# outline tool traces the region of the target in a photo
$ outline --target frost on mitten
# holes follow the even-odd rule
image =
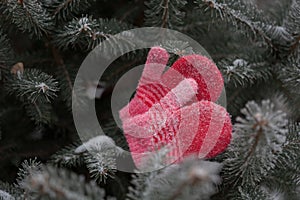
[[[189,155],[196,153],[199,158],[210,158],[215,156],[219,154],[225,150],[229,143],[231,138],[232,130],[231,119],[225,108],[212,102],[203,100],[184,107],[180,111],[180,113],[174,113],[180,116],[181,126],[177,132],[177,137],[178,143],[175,149],[176,153],[172,156],[176,155],[174,162],[178,158],[183,158]]]
[[[216,101],[219,97],[222,91],[224,85],[222,76],[216,65],[211,60],[204,56],[195,54],[181,57],[164,73],[169,57],[168,52],[160,47],[154,47],[149,51],[148,55],[143,73],[138,85],[135,97],[131,101],[128,109],[131,116],[144,113],[155,103],[159,101],[164,96],[173,88],[186,78],[192,78],[198,83],[198,88],[197,99],[200,100]]]
[[[185,79],[179,84],[169,92],[158,102],[152,105],[150,109],[144,113],[128,118],[122,118],[124,133],[130,148],[131,153],[136,165],[139,166],[141,161],[142,157],[146,156],[145,152],[152,151],[163,146],[171,144],[174,140],[178,131],[180,123],[181,118],[180,113],[181,106],[183,106],[187,103],[196,95],[197,91],[197,83],[192,79]],[[120,111],[120,115],[127,111],[123,109]],[[169,102],[175,102],[178,104],[173,104]]]
[[[151,106],[157,102],[170,90],[161,84],[161,76],[165,68],[169,58],[169,54],[166,50],[159,47],[152,47],[148,55],[144,69],[136,91],[136,95],[125,108],[129,111],[126,114],[126,116],[122,116],[126,112],[121,112],[121,118],[121,119],[127,117],[134,116],[138,114],[141,114],[147,111]],[[127,116],[128,113],[131,116]]]
[[[197,99],[200,100],[216,101],[219,97],[222,91],[223,87],[223,79],[221,74],[216,65],[211,60],[204,56],[195,54],[191,55],[184,56],[178,59],[167,72],[163,74],[162,81],[163,83],[168,85],[171,88],[175,87],[183,78],[193,78],[197,82],[198,86],[198,90]],[[181,74],[182,76],[177,75]]]
[[[129,104],[124,107],[120,112],[120,117],[122,121],[124,133],[130,148],[133,159],[138,168],[141,166],[143,158],[148,152],[152,152],[164,146],[170,147],[167,164],[180,161],[183,158],[191,154],[196,154],[201,158],[214,156],[222,152],[230,142],[232,129],[230,118],[228,114],[224,108],[210,101],[216,101],[219,97],[223,88],[223,80],[220,72],[214,63],[206,57],[199,55],[192,55],[181,57],[164,73],[163,72],[169,57],[168,53],[163,49],[159,47],[154,47],[149,52],[143,73],[137,88],[136,94]]]

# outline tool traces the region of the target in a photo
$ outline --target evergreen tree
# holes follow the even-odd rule
[[[159,199],[163,200],[188,199],[300,199],[300,17],[300,0],[117,0],[113,1],[97,0],[0,0],[0,143],[0,199],[133,199]],[[108,40],[113,48],[106,51],[112,54],[117,50],[125,50],[128,46],[115,41],[113,35],[126,30],[147,26],[167,28],[186,34],[201,44],[209,53],[223,75],[227,98],[227,110],[230,114],[233,126],[233,136],[230,144],[226,151],[214,158],[204,160],[190,157],[179,163],[157,170],[144,173],[127,173],[118,171],[116,161],[111,155],[118,156],[129,149],[121,129],[117,127],[109,108],[112,89],[122,75],[132,67],[144,63],[148,52],[144,50],[127,53],[112,64],[99,83],[87,83],[86,88],[82,88],[82,95],[89,97],[89,87],[99,88],[101,94],[96,101],[96,109],[100,114],[99,121],[106,135],[93,137],[98,133],[87,133],[92,136],[83,141],[78,136],[72,117],[72,90],[77,71],[85,58],[97,45]],[[169,62],[173,62],[188,46],[180,41],[167,41],[169,46],[168,51],[173,53]],[[160,165],[166,154],[162,153],[150,159],[146,166],[150,168]]]

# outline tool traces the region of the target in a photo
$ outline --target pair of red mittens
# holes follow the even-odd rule
[[[213,62],[206,57],[199,55],[191,55],[180,57],[165,73],[164,71],[169,58],[169,54],[166,50],[159,47],[153,47],[149,52],[143,73],[138,85],[136,93],[133,99],[124,108],[120,110],[120,117],[122,121],[124,133],[130,149],[135,165],[139,168],[142,164],[143,159],[148,152],[152,152],[164,146],[170,147],[168,163],[177,162],[183,158],[191,154],[196,154],[201,158],[207,158],[215,156],[225,150],[230,142],[232,130],[231,120],[225,108],[212,102],[218,100],[223,88],[223,79],[221,73]]]

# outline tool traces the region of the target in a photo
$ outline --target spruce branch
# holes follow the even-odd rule
[[[114,35],[122,31],[130,29],[127,24],[119,22],[114,19],[93,19],[92,16],[87,16],[80,18],[75,18],[61,29],[57,33],[54,39],[54,43],[61,49],[73,48],[77,48],[85,50],[91,50],[103,41],[108,40],[110,45],[110,49],[106,49],[106,52],[111,53],[109,52],[114,52],[114,47],[120,49],[127,47],[123,44],[119,44],[118,40],[123,38],[115,38]],[[126,38],[124,38],[125,44],[126,42]],[[102,47],[105,49],[107,47]]]
[[[153,172],[149,173],[143,173],[133,174],[132,177],[131,184],[128,188],[128,191],[126,200],[139,200],[143,198],[143,192],[147,186],[147,185],[150,181],[157,173]]]
[[[175,1],[167,0],[149,0],[144,2],[147,8],[147,10],[145,10],[145,24],[149,26],[152,26],[166,28],[174,28],[178,27],[183,24],[183,19],[186,13],[182,11],[182,10],[187,3],[187,1],[185,0],[173,0]]]
[[[104,199],[105,194],[104,190],[100,188],[93,182],[85,183],[84,178],[64,169],[55,168],[51,166],[42,166],[41,170],[30,170],[29,174],[23,181],[21,187],[23,189],[31,196],[32,196],[36,199],[57,199],[68,200],[66,199],[74,200],[78,200],[87,199],[85,200],[94,199]]]
[[[4,12],[6,14],[7,14],[6,18],[16,25],[20,30],[26,32],[24,31],[29,32],[29,33],[31,37],[35,36],[39,38],[49,33],[49,31],[53,29],[53,25],[52,18],[45,8],[43,6],[41,2],[37,0],[25,0],[19,1],[11,0],[7,0],[6,3],[6,8]]]
[[[22,103],[26,111],[28,116],[38,124],[43,123],[48,124],[52,122],[56,118],[52,114],[51,100],[53,100],[57,95],[58,90],[59,90],[58,86],[58,82],[49,75],[39,70],[35,69],[25,69],[23,73],[17,73],[17,75],[11,75],[9,79],[5,82],[5,86],[8,93],[16,96]]]
[[[17,181],[17,185],[21,187],[22,187],[24,183],[25,185],[24,180],[34,171],[40,171],[41,169],[41,164],[36,158],[34,159],[25,160],[24,163],[23,161],[20,168],[19,169]]]
[[[299,47],[300,39],[300,1],[298,0],[293,0],[293,1],[290,7],[289,13],[284,21],[284,25],[288,31],[294,38],[293,44],[291,46],[290,51],[293,52],[297,50],[297,47]]]
[[[212,181],[214,185],[215,184],[218,184],[220,181],[219,177],[215,175],[210,175],[202,169],[197,166],[193,167],[195,168],[190,169],[190,176],[189,176],[186,181],[184,181],[180,184],[175,192],[169,199],[170,200],[175,200],[179,198],[187,187],[189,187],[206,182]],[[213,169],[217,171],[217,173],[220,169],[220,164],[216,163],[205,163],[205,164],[209,164],[210,169],[217,168],[217,170],[215,169]],[[204,167],[203,164],[204,166],[204,162],[198,165],[202,166],[200,167]],[[206,198],[201,195],[204,200]],[[215,164],[216,166],[213,165]]]
[[[139,173],[138,169],[136,172],[138,173],[132,175],[132,179],[131,184],[128,188],[129,192],[128,191],[126,200],[137,200],[144,199],[145,193],[143,192],[153,185],[151,185],[153,179],[161,172],[157,170],[156,170],[164,167],[163,163],[169,150],[165,148],[148,157],[145,158],[145,162],[143,168],[144,169],[150,172],[143,173]]]
[[[5,191],[0,189],[0,198],[3,200],[14,200],[15,198],[10,194]]]
[[[24,106],[27,114],[30,118],[30,119],[34,121],[38,124],[44,123],[45,124],[49,124],[54,120],[51,112],[52,108],[50,104],[46,103],[46,104],[38,102],[34,102],[30,103],[24,103]]]
[[[300,152],[299,154],[298,148],[300,144],[300,123],[293,123],[289,124],[289,133],[287,137],[287,141],[285,143],[283,147],[283,150],[280,155],[283,159],[278,160],[278,167],[284,167],[290,164],[289,161],[289,160],[293,160],[297,161],[293,164],[299,165],[297,166],[300,167],[300,160],[298,159],[300,156]]]
[[[78,166],[82,166],[84,163],[83,155],[74,153],[74,152],[79,145],[80,147],[80,143],[79,142],[75,142],[75,143],[69,145],[60,150],[53,155],[51,157],[49,162],[58,166],[69,167]]]
[[[300,48],[298,51],[298,55],[294,57],[291,57],[283,62],[282,62],[280,66],[281,66],[280,70],[278,72],[278,78],[283,82],[283,86],[288,90],[291,92],[290,93],[299,95],[300,93],[300,69],[299,65],[300,61]]]
[[[211,162],[200,160],[195,157],[190,157],[178,164],[174,164],[163,168],[165,157],[169,150],[167,149],[162,149],[147,159],[146,158],[143,169],[151,172],[133,174],[132,185],[128,187],[129,193],[127,194],[128,200],[151,199],[201,199],[207,199],[216,192],[216,185],[221,182],[219,175],[222,165],[216,162]],[[161,170],[156,170],[158,168]]]
[[[258,186],[253,189],[250,189],[246,187],[238,187],[238,191],[239,195],[236,199],[241,200],[252,200],[254,198],[258,200],[271,200],[270,196],[265,191],[261,189],[262,188]]]
[[[72,200],[79,199],[77,200],[88,199],[104,199],[105,193],[102,189],[97,186],[94,182],[86,183],[83,177],[78,175],[74,173],[61,168],[56,168],[50,165],[43,165],[35,159],[30,161],[25,160],[22,165],[18,174],[17,183],[15,187],[23,191],[27,199],[49,199],[53,200],[60,199],[64,200],[68,199]]]
[[[59,165],[66,166],[76,166],[85,164],[87,167],[91,175],[91,177],[100,182],[105,182],[108,177],[113,178],[116,171],[116,160],[117,156],[119,156],[124,152],[121,148],[116,146],[114,141],[107,136],[101,135],[93,138],[82,144],[77,143],[66,147],[54,155],[52,157],[51,162]]]
[[[225,3],[219,3],[215,0],[197,0],[196,3],[198,3],[201,7],[203,4],[206,5],[206,9],[210,9],[215,10],[218,16],[222,19],[232,22],[234,26],[241,27],[246,27],[252,34],[255,37],[259,36],[272,51],[276,53],[281,53],[286,51],[286,46],[290,46],[293,40],[293,38],[287,31],[284,27],[271,25],[269,21],[261,17],[254,20],[252,20],[256,18],[255,14],[261,13],[257,10],[254,12],[255,8],[254,6],[248,7],[252,4],[247,5],[242,3],[242,1],[238,1],[229,5]],[[239,11],[243,8],[248,12],[249,16],[248,16]],[[237,9],[232,8],[229,6],[237,6]],[[252,13],[246,10],[252,10]],[[261,14],[257,15],[261,16]],[[248,33],[246,30],[246,34]]]
[[[166,199],[170,200],[179,199],[185,200],[183,199],[209,199],[210,196],[216,192],[215,185],[220,183],[220,178],[218,174],[221,169],[221,164],[213,162],[198,160],[194,158],[191,158],[186,160],[178,165],[173,165],[166,168],[162,170],[155,175],[151,175],[152,171],[149,176],[146,180],[144,190],[140,191],[140,195],[141,199]],[[136,198],[130,198],[133,199],[138,199]],[[134,197],[132,193],[130,194]]]
[[[45,7],[48,8],[49,12],[53,15],[59,20],[63,20],[66,21],[70,18],[74,17],[75,15],[79,14],[83,11],[87,9],[92,5],[90,4],[96,0],[54,0],[50,2],[46,1],[45,3]]]
[[[24,191],[19,188],[14,186],[14,185],[7,183],[1,182],[0,180],[0,199],[3,200],[21,200],[25,199]],[[28,200],[30,200],[29,197]]]
[[[276,190],[271,190],[265,186],[262,186],[258,185],[254,187],[248,186],[238,186],[236,190],[232,193],[230,193],[226,199],[246,200],[254,200],[252,199],[259,200],[275,200],[275,199],[279,200],[283,200],[282,195],[282,193]],[[224,199],[224,196],[222,196],[222,199]]]
[[[300,184],[300,177],[299,173],[300,167],[300,155],[299,151],[300,143],[300,127],[299,123],[291,123],[289,126],[289,133],[287,137],[287,140],[284,144],[282,148],[282,152],[280,153],[278,158],[275,164],[276,166],[274,170],[269,173],[269,176],[266,177],[264,181],[264,185],[269,188],[274,189],[274,188],[282,192],[285,199],[295,199],[299,198],[299,193],[297,192],[297,188]]]
[[[51,102],[51,100],[57,96],[56,93],[59,89],[57,86],[58,86],[58,82],[53,79],[53,77],[39,70],[35,69],[25,69],[23,73],[18,76],[12,76],[10,80],[8,80],[7,84],[7,88],[9,92],[14,94],[22,100],[25,101],[29,100],[28,101],[33,103],[37,101],[37,100],[41,102]]]
[[[275,163],[278,158],[278,153],[282,151],[283,146],[286,140],[288,130],[287,123],[286,114],[280,111],[274,109],[274,104],[268,100],[264,100],[261,105],[259,105],[252,101],[247,104],[245,108],[240,111],[244,114],[245,118],[237,117],[237,122],[234,127],[234,133],[232,142],[230,145],[226,154],[225,164],[223,169],[225,184],[236,186],[240,185],[242,186],[246,185],[252,187],[256,185],[265,177],[266,177],[269,170],[275,168]]]
[[[300,13],[300,1],[298,0],[293,0],[291,5],[290,8],[289,13],[284,21],[284,25],[287,29],[295,38],[294,42],[291,46],[291,52],[295,52],[299,54],[300,35]]]
[[[257,25],[259,24],[256,22],[251,21],[248,16],[244,15],[240,12],[230,7],[228,4],[224,3],[219,3],[215,0],[196,0],[198,1],[194,1],[201,7],[206,5],[206,6],[205,10],[212,9],[216,11],[218,16],[223,20],[227,20],[233,22],[233,25],[237,26],[240,22],[240,24],[245,26],[249,29],[251,30],[254,35],[259,34],[263,34]],[[264,35],[261,36],[268,41],[271,40]]]
[[[284,25],[291,34],[297,38],[300,36],[300,1],[298,0],[293,0],[291,6],[290,4],[290,9],[288,14],[285,20],[284,21]],[[299,43],[299,38],[298,41]]]
[[[115,158],[117,155],[115,149],[108,149],[104,152],[102,152],[95,150],[89,150],[91,151],[85,153],[85,162],[90,173],[92,178],[93,178],[99,182],[103,182],[105,183],[107,178],[114,178],[114,174],[117,170],[116,165],[116,158]]]
[[[117,146],[113,140],[109,137],[104,135],[100,135],[90,139],[86,142],[76,148],[74,151],[75,154],[83,154],[86,165],[89,170],[92,177],[99,181],[103,181],[105,182],[108,177],[113,177],[113,175],[116,171],[116,162],[117,156],[119,156],[123,153],[123,149]]]
[[[271,76],[271,70],[268,66],[269,63],[265,62],[266,61],[248,63],[250,62],[249,61],[242,59],[235,59],[232,63],[231,59],[224,59],[219,62],[219,65],[224,76],[224,80],[226,85],[232,85],[237,88],[238,87],[242,86],[243,87],[255,84],[259,81],[269,79]]]
[[[269,18],[273,19],[277,25],[282,25],[285,20],[285,19],[289,12],[289,10],[294,0],[284,0],[286,1],[278,0],[275,0],[271,1],[256,1],[255,3],[257,4],[258,8],[262,9],[265,14],[269,16]]]

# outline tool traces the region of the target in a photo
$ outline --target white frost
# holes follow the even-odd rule
[[[78,147],[76,148],[74,152],[78,154],[82,153],[88,150],[96,149],[100,151],[103,150],[107,149],[116,148],[117,152],[118,153],[122,153],[124,150],[116,145],[112,138],[109,137],[104,135],[100,135],[93,138],[92,138]]]

